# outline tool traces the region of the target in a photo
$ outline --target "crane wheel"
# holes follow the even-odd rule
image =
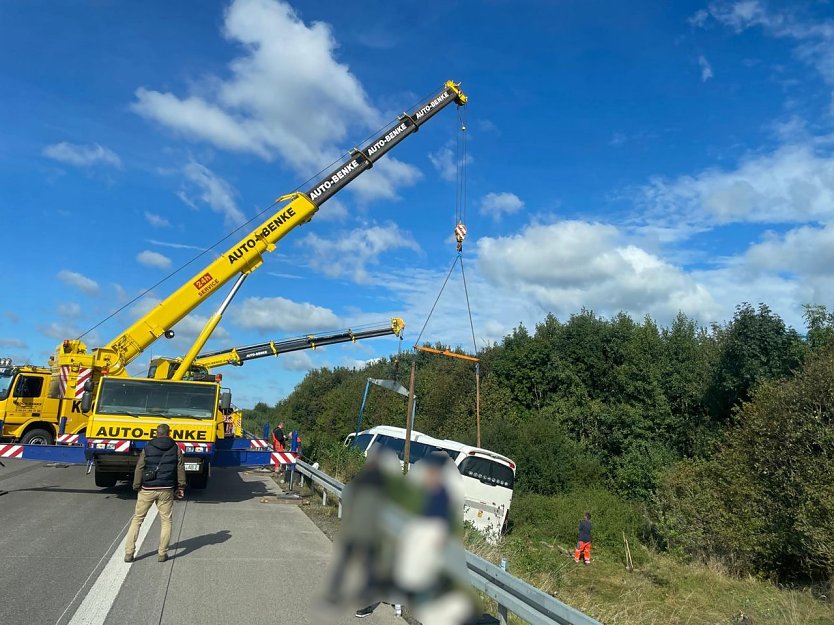
[[[20,440],[20,444],[39,445],[50,445],[54,444],[54,436],[50,431],[39,428],[35,428],[26,432]]]

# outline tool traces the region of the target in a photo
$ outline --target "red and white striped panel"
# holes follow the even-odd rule
[[[60,397],[65,397],[69,374],[70,366],[60,366],[60,372],[59,381]]]
[[[130,440],[98,439],[88,439],[88,447],[97,448],[101,444],[106,445],[111,443],[115,444],[115,447],[108,451],[113,451],[122,453],[130,450]]]
[[[270,459],[270,464],[273,465],[295,464],[296,460],[295,455],[291,453],[287,452],[272,452]]]
[[[76,434],[62,434],[58,435],[57,442],[58,444],[75,445],[79,443],[80,435]]]
[[[178,447],[184,452],[210,452],[212,449],[212,443],[201,443],[181,442],[177,442]]]
[[[22,457],[23,453],[23,446],[21,445],[0,444],[0,458],[18,458]]]
[[[84,392],[84,386],[86,382],[92,378],[92,368],[80,368],[77,376],[75,388],[75,399],[80,399]]]
[[[250,444],[251,448],[259,449],[263,448],[264,449],[271,447],[268,441],[264,439],[250,439]]]

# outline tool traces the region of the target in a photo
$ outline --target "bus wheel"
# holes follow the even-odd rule
[[[94,476],[95,478],[95,485],[99,487],[106,488],[113,487],[117,484],[118,474],[116,473],[104,472],[96,468]]]
[[[37,428],[27,431],[20,440],[20,444],[43,445],[52,445],[54,442],[54,438],[52,433],[44,429]]]

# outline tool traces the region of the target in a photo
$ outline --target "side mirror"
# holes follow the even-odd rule
[[[226,412],[230,411],[231,407],[232,397],[231,392],[226,391],[221,393],[220,398],[220,412]]]
[[[89,412],[92,406],[92,394],[89,390],[85,390],[85,391],[82,395],[80,407],[81,407],[81,412],[85,413]]]

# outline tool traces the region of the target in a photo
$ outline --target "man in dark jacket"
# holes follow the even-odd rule
[[[591,516],[590,512],[585,512],[584,517],[579,523],[578,540],[574,556],[576,564],[580,562],[580,556],[582,556],[585,564],[590,565],[591,537]]]
[[[284,451],[286,444],[286,436],[284,430],[284,423],[282,420],[272,432],[273,440],[273,451]]]
[[[157,426],[156,437],[149,442],[141,453],[134,474],[133,489],[139,492],[132,522],[126,538],[125,555],[125,562],[132,562],[134,558],[135,546],[138,533],[147,513],[155,502],[160,517],[161,531],[158,552],[158,562],[166,562],[172,526],[173,501],[175,494],[178,499],[183,497],[186,480],[183,457],[178,445],[170,437],[170,428],[166,423]]]

